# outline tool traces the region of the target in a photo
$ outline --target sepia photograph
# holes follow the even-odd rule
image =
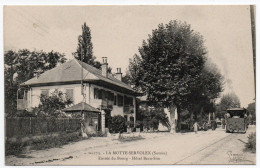
[[[59,166],[122,165],[256,165],[256,5],[106,5],[50,6],[38,5],[32,6],[6,5],[3,8],[3,18],[4,102],[4,161],[6,166]]]

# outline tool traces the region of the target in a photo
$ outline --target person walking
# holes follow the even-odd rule
[[[199,126],[197,122],[195,122],[193,126],[195,134],[197,134],[198,130],[198,126]]]
[[[225,129],[225,119],[223,118],[221,118],[222,129]]]

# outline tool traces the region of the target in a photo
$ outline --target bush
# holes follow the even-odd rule
[[[142,122],[138,120],[137,120],[135,124],[136,124],[135,127],[137,128],[141,128],[142,126]]]
[[[6,141],[5,144],[5,154],[6,156],[11,155],[15,155],[20,154],[23,150],[23,149],[27,144],[20,142],[12,142]]]
[[[152,128],[156,130],[158,129],[159,124],[159,120],[155,118],[152,118],[149,122],[149,128],[152,129]]]
[[[68,117],[67,114],[61,111],[63,109],[69,105],[71,105],[73,102],[69,99],[67,98],[66,94],[65,94],[60,91],[55,90],[50,96],[42,95],[40,97],[40,103],[38,107],[33,108],[33,110],[32,112],[38,117],[48,117],[52,116],[53,117],[66,118]]]
[[[254,132],[255,133],[251,133],[248,137],[248,142],[246,144],[246,148],[250,150],[254,153],[256,152],[256,133]]]
[[[134,126],[134,122],[132,121],[128,121],[125,123],[127,128],[133,128]]]
[[[12,142],[6,141],[5,146],[5,155],[18,155],[23,152],[23,150],[26,146],[30,146],[30,148],[34,150],[38,150],[47,149],[55,147],[59,147],[63,145],[67,144],[71,142],[75,142],[85,139],[81,137],[81,136],[73,134],[62,133],[58,135],[60,136],[47,136],[30,140],[26,142],[21,142],[23,141],[19,140],[16,142]]]
[[[143,122],[143,128],[146,129],[147,128],[148,129],[149,127],[149,123],[147,119],[146,118]]]
[[[116,116],[111,117],[111,121],[110,119],[111,123],[109,125],[109,130],[113,133],[119,133],[124,132],[125,128],[125,119],[124,117],[120,115],[116,115]]]

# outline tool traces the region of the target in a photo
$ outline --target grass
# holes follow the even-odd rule
[[[55,147],[60,147],[63,145],[70,144],[68,143],[75,142],[85,139],[78,135],[72,134],[62,133],[58,136],[46,136],[39,138],[34,139],[24,142],[19,141],[19,140],[16,142],[8,142],[8,140],[5,144],[5,154],[6,156],[11,155],[21,155],[25,150],[28,146],[31,150],[38,150],[47,149]]]
[[[257,152],[256,151],[256,132],[252,133],[248,136],[248,141],[245,146],[247,150],[249,150],[253,153]]]

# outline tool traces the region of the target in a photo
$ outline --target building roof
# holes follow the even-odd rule
[[[84,111],[91,112],[100,112],[99,110],[95,108],[84,102],[81,102],[77,104],[67,108],[63,109],[63,111],[68,112]],[[83,108],[84,105],[84,110]]]
[[[43,86],[45,85],[52,84],[57,85],[61,83],[71,83],[80,82],[82,78],[81,74],[82,68],[81,68],[83,65],[83,81],[86,82],[95,82],[99,81],[128,90],[132,93],[138,93],[128,85],[117,79],[110,74],[106,77],[102,75],[102,71],[90,65],[75,59],[72,59],[56,67],[45,72],[38,77],[35,77],[21,84],[21,86],[32,86],[39,85]]]

